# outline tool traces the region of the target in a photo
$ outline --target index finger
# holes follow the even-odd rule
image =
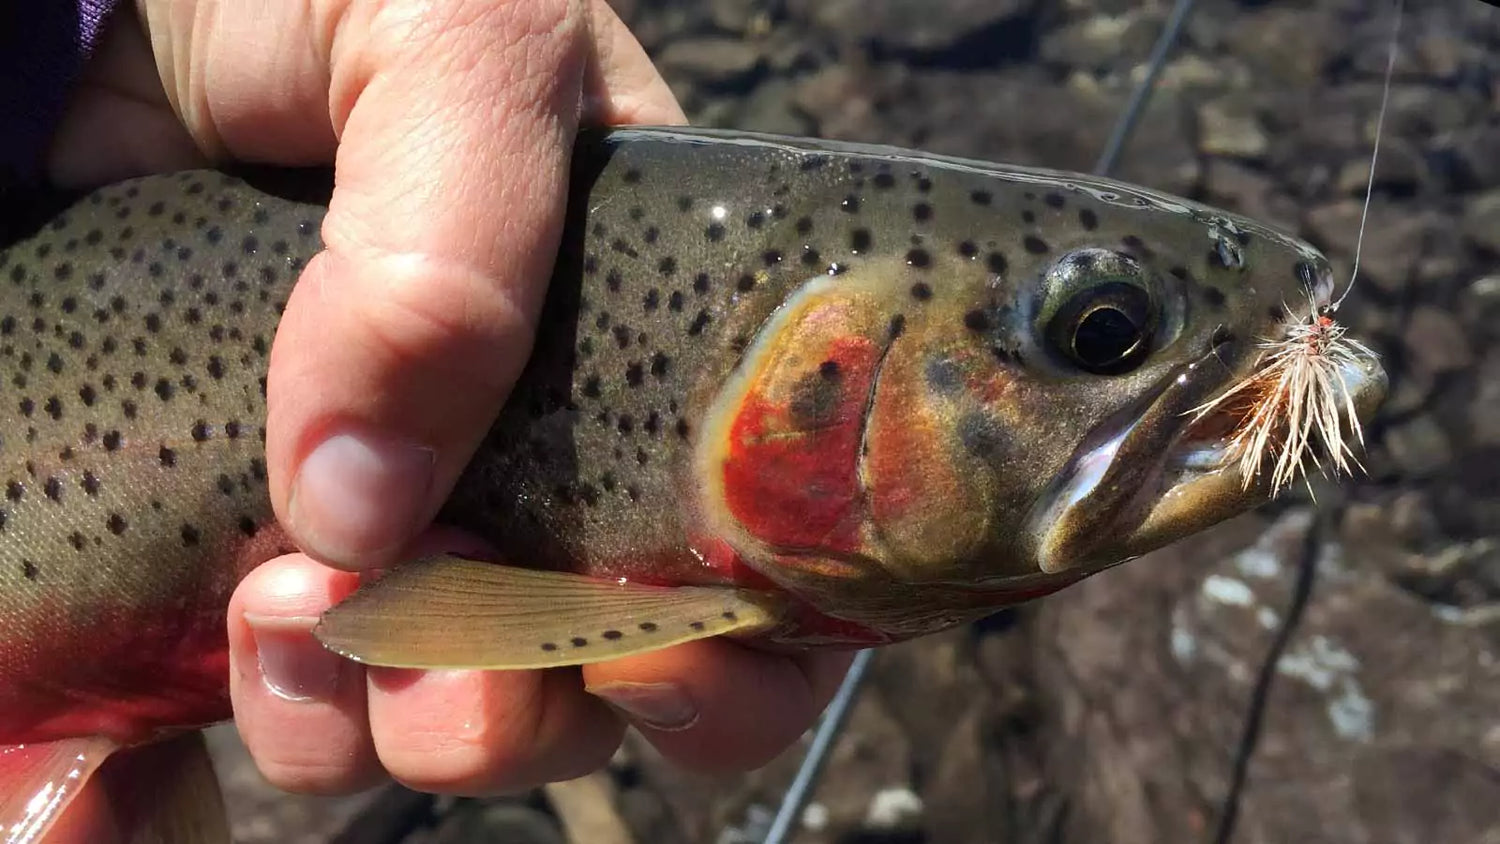
[[[497,412],[525,361],[563,225],[569,156],[587,79],[602,87],[600,115],[679,119],[681,113],[643,54],[607,8],[563,2],[496,3],[448,0],[436,11],[427,3],[388,3],[363,21],[347,21],[331,47],[331,93],[338,144],[335,193],[322,231],[327,248],[309,264],[291,298],[274,344],[269,382],[268,467],[276,513],[308,552],[334,565],[355,569],[385,564],[433,516]]]

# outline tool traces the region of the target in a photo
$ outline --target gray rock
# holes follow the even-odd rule
[[[1422,305],[1413,310],[1406,327],[1404,342],[1411,367],[1434,375],[1468,367],[1474,360],[1473,351],[1462,327],[1456,318],[1447,311],[1428,305]]]
[[[1474,243],[1492,251],[1500,252],[1500,190],[1493,190],[1473,198],[1467,205],[1462,222],[1463,233]]]
[[[719,28],[727,31],[755,35],[763,35],[769,30],[781,4],[775,0],[711,0],[708,5],[712,22]]]
[[[1210,202],[1281,228],[1287,231],[1296,231],[1301,209],[1296,202],[1279,190],[1279,186],[1273,178],[1240,162],[1224,158],[1214,157],[1207,160],[1204,176],[1204,186]]]
[[[1292,510],[1273,523],[1247,516],[1048,599],[1038,621],[1038,669],[1055,732],[1050,780],[1067,784],[1072,800],[1062,841],[1143,842],[1213,840],[1253,687],[1277,630],[1286,622],[1292,584],[1313,518],[1307,510]],[[1487,842],[1500,832],[1500,782],[1491,775],[1500,753],[1492,715],[1500,701],[1500,658],[1493,632],[1445,613],[1393,584],[1368,561],[1370,552],[1393,542],[1384,531],[1358,546],[1324,543],[1314,591],[1288,647],[1275,663],[1268,705],[1240,799],[1235,842],[1326,841],[1395,844],[1432,840]]]
[[[1388,137],[1382,140],[1374,176],[1376,189],[1395,189],[1403,191],[1412,191],[1428,177],[1427,169],[1421,155],[1409,144],[1398,138]],[[1335,186],[1340,193],[1361,198],[1365,196],[1370,177],[1371,154],[1367,151],[1363,154],[1349,159],[1343,164],[1335,178]]]
[[[740,39],[709,37],[672,41],[656,57],[656,64],[663,74],[669,77],[685,76],[703,84],[717,85],[744,79],[762,65],[764,58],[760,47]]]
[[[953,44],[965,36],[1007,19],[1028,13],[1037,5],[1036,0],[883,0],[873,3],[862,0],[786,0],[789,17],[798,20],[807,20],[845,40],[877,40],[898,48],[934,51]]]
[[[521,802],[520,801],[462,801],[444,819],[428,839],[429,844],[462,844],[490,841],[512,844],[569,844],[557,822],[546,814]]]
[[[1251,104],[1243,99],[1231,98],[1207,102],[1198,110],[1198,150],[1205,154],[1253,160],[1264,156],[1269,150],[1270,140]]]
[[[1039,49],[1042,60],[1072,67],[1102,69],[1129,65],[1148,53],[1160,30],[1161,21],[1142,13],[1139,8],[1116,16],[1107,15],[1089,16],[1053,31],[1042,39]]]
[[[1389,294],[1399,293],[1410,284],[1419,261],[1423,258],[1431,231],[1443,223],[1431,216],[1416,213],[1378,196],[1370,205],[1368,218],[1364,220],[1364,240],[1360,246],[1360,232],[1364,211],[1363,199],[1348,199],[1313,208],[1306,215],[1307,230],[1313,240],[1327,251],[1341,280],[1346,279],[1352,270],[1352,258],[1357,244],[1361,250],[1360,277]]]
[[[431,799],[395,786],[382,786],[349,796],[333,797],[290,794],[274,787],[264,780],[232,725],[220,725],[205,732],[229,816],[231,833],[236,844],[322,844],[385,810],[393,809],[407,821],[424,812]],[[395,819],[387,818],[384,825],[389,829]]]
[[[1307,9],[1281,5],[1268,7],[1253,15],[1241,16],[1226,39],[1226,46],[1250,66],[1255,77],[1273,84],[1282,84],[1295,88],[1316,85],[1327,67],[1348,47],[1345,26],[1327,4],[1316,4]]]
[[[818,135],[817,125],[793,105],[793,83],[785,78],[774,78],[758,86],[736,113],[732,125],[747,130],[794,135]]]
[[[1424,371],[1400,371],[1392,375],[1392,386],[1387,398],[1381,407],[1380,412],[1388,416],[1404,416],[1426,405],[1431,397],[1435,386],[1435,379],[1432,373]]]
[[[1478,387],[1469,410],[1469,423],[1470,435],[1478,446],[1500,446],[1500,349],[1492,348],[1484,356],[1477,377]]]
[[[828,65],[817,72],[797,80],[792,93],[792,101],[795,107],[816,123],[819,136],[833,138],[858,139],[865,128],[878,120],[875,108],[875,97],[881,86],[869,69],[843,63]]]
[[[1461,180],[1471,179],[1481,187],[1494,187],[1500,184],[1500,131],[1500,126],[1477,124],[1460,129],[1450,135],[1448,145],[1462,166],[1462,172],[1455,175]]]
[[[1332,554],[1292,641],[1279,661],[1266,715],[1266,732],[1252,760],[1237,841],[1262,842],[1321,839],[1334,830],[1339,841],[1399,844],[1421,841],[1494,841],[1500,834],[1500,782],[1492,774],[1500,758],[1500,735],[1495,732],[1493,714],[1500,705],[1500,661],[1494,633],[1417,598],[1361,565],[1368,548],[1385,545],[1388,537],[1366,535],[1364,543],[1348,545]]]
[[[1408,477],[1417,478],[1431,476],[1448,466],[1453,460],[1453,449],[1448,436],[1441,425],[1430,416],[1420,416],[1390,429],[1384,434],[1384,444],[1397,465]]]

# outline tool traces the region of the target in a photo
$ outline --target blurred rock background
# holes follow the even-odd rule
[[[1500,842],[1500,189],[1500,13],[1475,0],[1409,3],[1357,288],[1341,314],[1386,357],[1394,392],[1372,432],[1367,475],[1347,484],[1290,494],[1282,502],[986,625],[885,650],[795,839],[806,844],[1273,842]],[[696,124],[918,146],[931,151],[1067,169],[1091,169],[1169,11],[1161,0],[614,0],[615,6],[652,53]],[[1116,173],[1124,178],[1219,204],[1297,231],[1327,251],[1346,278],[1352,261],[1384,70],[1391,3],[1345,0],[1202,0]],[[436,800],[391,787],[346,799],[286,797],[263,785],[228,727],[213,734],[239,841],[249,844],[501,841],[589,844],[740,844],[759,840],[801,752],[745,777],[707,779],[674,770],[632,741],[602,775],[505,801]]]

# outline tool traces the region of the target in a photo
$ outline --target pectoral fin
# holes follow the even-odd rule
[[[396,567],[326,612],[313,633],[328,648],[356,661],[379,666],[420,668],[536,669],[598,662],[724,634],[752,632],[774,626],[779,619],[777,602],[770,595],[727,587],[663,587],[591,578],[572,574],[530,570],[448,556],[434,556]]]
[[[193,732],[117,754],[99,773],[118,827],[125,831],[127,844],[229,844],[231,837],[224,802],[202,732]]]
[[[96,770],[118,747],[113,741],[99,737],[83,737],[39,744],[0,746],[0,837],[4,844],[37,844],[58,820],[67,808],[82,791]]]

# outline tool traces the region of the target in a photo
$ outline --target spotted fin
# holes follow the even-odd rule
[[[779,619],[777,602],[769,595],[726,587],[662,587],[518,568],[448,556],[434,556],[396,567],[325,613],[313,634],[328,648],[356,661],[378,666],[420,668],[535,669],[597,662],[725,634],[753,632],[774,626]]]
[[[83,790],[96,770],[118,747],[113,741],[97,737],[84,737],[37,744],[0,746],[0,840],[5,844],[37,844],[57,822],[67,808]]]

